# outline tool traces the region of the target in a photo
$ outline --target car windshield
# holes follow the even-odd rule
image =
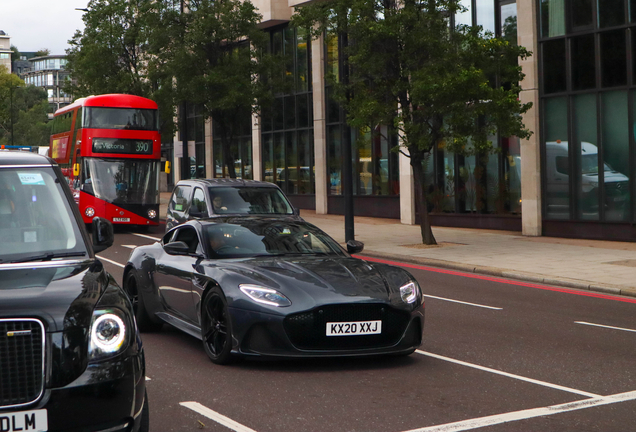
[[[301,222],[294,222],[251,220],[246,220],[236,223],[212,223],[204,225],[204,235],[212,257],[217,258],[229,258],[263,256],[300,255],[331,255],[344,256],[343,250],[332,238],[312,225]]]
[[[278,188],[272,187],[209,187],[209,193],[215,214],[266,214],[289,215],[293,214],[292,208],[288,201]]]
[[[157,161],[130,159],[125,160],[111,159],[84,158],[84,169],[82,175],[82,183],[81,190],[105,201],[117,204],[157,204],[159,199],[158,188],[158,178],[159,166]]]
[[[41,259],[52,259],[71,256],[83,257],[87,253],[85,245],[70,206],[64,194],[61,184],[57,180],[51,167],[31,168],[1,167],[0,175],[0,263]]]

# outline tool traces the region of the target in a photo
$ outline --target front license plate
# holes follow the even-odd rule
[[[48,430],[48,424],[47,411],[45,408],[40,410],[26,411],[11,413],[6,413],[0,414],[0,431],[5,432],[16,432],[20,431],[39,432],[44,432]]]
[[[113,222],[130,222],[130,218],[113,218]]]
[[[380,334],[382,322],[380,319],[375,321],[367,321],[345,322],[328,322],[326,325],[326,336],[348,336],[359,335]]]

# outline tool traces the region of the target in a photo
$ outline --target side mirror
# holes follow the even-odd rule
[[[171,242],[164,245],[164,250],[167,254],[174,255],[189,255],[189,246],[185,242],[181,241],[177,241],[175,242]]]
[[[97,253],[102,251],[113,245],[114,240],[114,233],[113,226],[111,222],[105,219],[99,217],[95,217],[92,221],[92,240],[94,252]]]
[[[353,240],[349,240],[346,244],[348,253],[351,254],[361,253],[364,248],[364,243],[359,241]]]
[[[300,216],[300,209],[298,208],[293,208],[293,214],[297,216]]]
[[[192,205],[189,210],[188,213],[189,217],[196,218],[202,218],[203,215],[196,206]]]

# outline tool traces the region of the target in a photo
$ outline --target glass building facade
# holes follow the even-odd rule
[[[629,228],[635,220],[634,171],[636,125],[635,110],[635,73],[633,49],[636,44],[636,0],[542,0],[539,4],[539,25],[540,63],[543,78],[541,88],[543,214],[544,234],[578,236],[585,231],[585,237],[616,239],[626,239]]]
[[[313,99],[311,69],[311,45],[308,34],[304,31],[287,27],[280,27],[270,31],[270,48],[272,53],[286,57],[285,77],[288,81],[288,93],[277,95],[272,105],[264,108],[260,118],[261,134],[263,180],[277,184],[292,200],[293,204],[306,208],[314,208],[315,182],[313,111]]]

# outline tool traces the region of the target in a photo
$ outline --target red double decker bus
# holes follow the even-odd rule
[[[52,127],[49,155],[62,167],[62,171],[67,178],[85,222],[90,223],[95,216],[106,218],[115,224],[125,224],[146,226],[158,224],[159,210],[159,183],[160,135],[158,129],[158,107],[156,103],[143,97],[121,94],[108,94],[83,98],[55,112]]]

